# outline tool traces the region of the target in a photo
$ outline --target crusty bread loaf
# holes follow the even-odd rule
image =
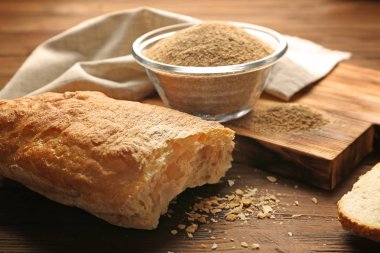
[[[166,212],[171,199],[188,187],[194,187],[209,183],[217,183],[231,165],[234,133],[216,122],[209,122],[193,116],[165,108],[133,102],[115,100],[97,92],[67,92],[63,94],[47,93],[32,97],[6,101],[0,99],[0,174],[17,181],[52,200],[65,204],[79,207],[111,223],[119,226],[146,229],[152,229],[157,226],[160,215]]]
[[[354,184],[353,189],[342,197],[338,203],[338,210],[340,221],[343,227],[344,228],[353,232],[358,235],[377,241],[380,241],[380,162],[368,172],[360,177],[360,179]]]

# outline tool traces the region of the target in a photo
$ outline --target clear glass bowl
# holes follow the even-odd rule
[[[169,26],[154,30],[143,35],[137,39],[133,44],[132,53],[138,63],[145,67],[146,72],[161,98],[168,107],[195,115],[208,120],[214,120],[223,122],[241,117],[248,113],[252,108],[262,93],[267,79],[273,66],[285,53],[287,49],[287,44],[285,40],[279,33],[267,28],[251,24],[232,22],[229,23],[243,29],[265,43],[273,49],[273,53],[261,59],[240,64],[234,65],[211,67],[195,67],[179,66],[166,64],[149,59],[144,55],[144,51],[160,40],[169,37],[177,31],[193,26],[198,23],[188,23]]]

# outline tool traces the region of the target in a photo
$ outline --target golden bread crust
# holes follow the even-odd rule
[[[168,151],[168,145],[177,141],[181,144],[181,141],[197,136],[197,140],[211,138],[210,135],[226,136],[226,148],[224,158],[231,161],[233,132],[216,122],[208,122],[186,114],[165,108],[135,102],[114,100],[98,92],[67,92],[62,94],[56,93],[47,93],[36,96],[7,101],[0,101],[0,174],[20,182],[53,200],[66,204],[80,207],[114,224],[127,227],[146,228],[154,228],[158,222],[158,216],[146,221],[136,219],[141,208],[136,206],[136,200],[144,197],[141,192],[155,190],[145,188],[165,166],[154,166],[164,152],[175,153],[174,149]],[[156,216],[157,211],[145,210],[147,214],[154,212]],[[198,185],[210,182],[205,181],[195,183]]]
[[[380,216],[379,218],[380,210],[380,201],[379,197],[380,183],[380,162],[364,175],[360,176],[359,180],[354,184],[352,190],[344,195],[338,202],[338,216],[343,228],[360,236],[376,241],[380,242]]]
[[[356,234],[362,237],[364,237],[375,241],[380,242],[380,230],[376,228],[371,227],[370,225],[364,224],[360,224],[349,217],[339,208],[338,215],[339,213],[339,220],[343,228]]]

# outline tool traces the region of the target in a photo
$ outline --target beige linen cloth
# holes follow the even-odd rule
[[[150,8],[138,8],[104,15],[86,21],[50,39],[38,46],[13,77],[0,92],[0,98],[9,99],[52,91],[59,92],[81,90],[93,90],[100,91],[115,99],[139,100],[152,93],[154,89],[147,77],[142,67],[135,62],[131,54],[131,48],[133,41],[141,35],[151,30],[165,26],[185,22],[193,22],[198,20],[190,17]],[[287,37],[289,48],[285,58],[275,66],[274,70],[267,83],[266,91],[285,100],[289,100],[291,96],[309,84],[323,77],[341,60],[349,58],[349,53],[327,50],[309,41],[293,37]]]

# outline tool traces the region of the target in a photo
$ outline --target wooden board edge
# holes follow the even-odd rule
[[[375,123],[374,128],[375,133],[374,142],[374,148],[380,149],[380,125],[376,125]]]
[[[375,128],[372,124],[368,129],[361,134],[357,139],[342,152],[336,159],[332,169],[331,180],[331,189],[334,189],[356,166],[358,164],[369,154],[373,151],[374,147],[375,135]]]
[[[289,160],[285,158],[261,143],[248,137],[236,135],[235,143],[236,141],[235,149],[233,153],[233,157],[235,162],[246,164],[260,169],[292,179],[298,180],[315,186],[322,189],[329,190],[331,189],[330,178],[332,167],[332,163],[326,160],[325,161],[324,171],[319,171],[295,162],[291,159]]]
[[[282,156],[286,156],[285,153],[281,152],[281,151],[288,150],[286,153],[295,153],[303,155],[307,155],[316,159],[322,159],[326,160],[327,158],[320,154],[311,153],[307,153],[302,150],[292,147],[289,146],[284,143],[274,140],[271,142],[269,137],[258,134],[253,133],[253,132],[242,127],[229,125],[225,125],[225,126],[233,130],[237,136],[241,136],[249,138],[258,142],[269,149],[274,150],[274,152],[277,148],[279,151],[278,153]]]
[[[365,157],[373,151],[374,135],[375,133],[373,125],[370,125],[364,132],[333,160],[325,159],[318,157],[312,157],[301,154],[293,154],[284,150],[278,149],[274,149],[262,142],[245,136],[236,135],[236,147],[233,155],[236,162],[244,163],[277,174],[311,184],[319,188],[326,190],[333,190],[362,160]]]

